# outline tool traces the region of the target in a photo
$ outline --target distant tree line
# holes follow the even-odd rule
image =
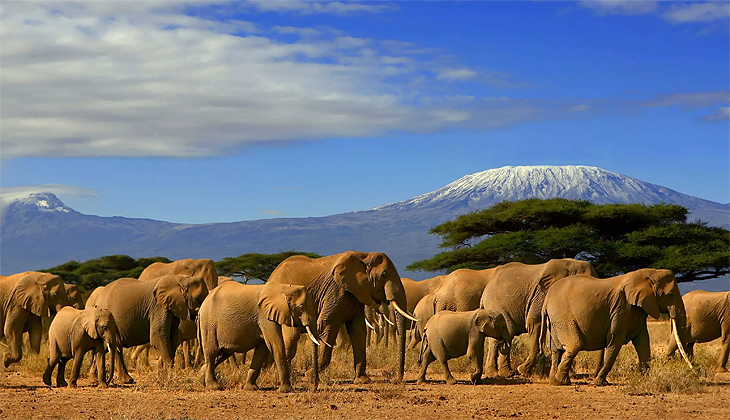
[[[484,269],[514,261],[532,264],[542,263],[554,258],[574,258],[590,261],[600,277],[609,277],[642,268],[661,268],[673,270],[679,281],[701,280],[719,277],[730,273],[730,233],[727,229],[707,226],[703,221],[687,222],[688,209],[679,205],[665,204],[650,205],[636,204],[596,204],[583,200],[551,199],[547,200],[530,199],[514,202],[503,202],[486,209],[463,215],[434,227],[428,232],[442,237],[440,247],[448,249],[429,259],[413,262],[406,269],[430,271],[446,270],[450,272],[460,268]]]

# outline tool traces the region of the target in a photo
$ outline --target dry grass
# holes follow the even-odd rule
[[[653,358],[649,372],[642,375],[637,368],[638,360],[632,345],[624,345],[608,378],[609,382],[619,384],[626,393],[636,395],[667,393],[677,393],[688,394],[701,392],[714,375],[714,368],[720,352],[720,340],[695,346],[695,371],[690,371],[682,359],[668,360],[664,357],[670,337],[669,322],[650,322],[649,327]],[[178,367],[163,369],[149,367],[142,356],[136,367],[130,367],[132,377],[139,374],[152,377],[151,386],[166,390],[204,391],[199,368],[182,369]],[[335,347],[330,364],[319,377],[323,385],[334,386],[350,384],[354,375],[352,353],[350,348]],[[394,380],[397,354],[393,345],[387,348],[382,343],[367,349],[368,373],[379,381],[390,382]],[[309,376],[311,369],[311,343],[303,338],[291,369],[292,384],[295,388],[306,389],[311,387]],[[221,385],[227,389],[243,389],[251,356],[249,352],[247,364],[240,364],[241,355],[237,355],[239,360],[237,366],[227,362],[219,366],[216,371]],[[43,345],[40,354],[24,352],[22,361],[8,368],[41,377],[45,369],[48,355],[47,346]],[[576,383],[590,383],[597,361],[596,352],[581,352],[575,360]],[[471,362],[465,356],[449,361],[449,367],[458,380],[468,380],[472,370]],[[525,335],[514,339],[511,362],[514,368],[524,361],[527,355],[527,343]],[[271,365],[263,370],[257,382],[260,388],[271,389],[278,387],[278,376],[275,366]],[[418,371],[419,348],[406,350],[406,372],[413,373]],[[385,399],[397,397],[402,391],[402,387],[395,387],[380,391],[379,398]],[[437,380],[441,380],[442,368],[438,363],[431,363],[427,377]],[[91,363],[91,356],[87,353],[80,377],[85,377]],[[544,357],[544,368],[549,369],[549,359]],[[125,418],[128,413],[120,412],[115,418]],[[129,349],[124,349],[125,360],[129,360]],[[66,371],[68,378],[71,366],[69,361]],[[182,356],[179,349],[177,361]]]

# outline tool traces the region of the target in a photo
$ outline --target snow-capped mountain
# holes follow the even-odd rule
[[[465,176],[437,190],[403,201],[384,205],[371,210],[407,209],[428,206],[446,206],[461,205],[473,209],[481,209],[502,201],[515,201],[530,198],[548,199],[552,198],[583,199],[596,203],[641,203],[645,204],[666,203],[674,203],[694,207],[708,201],[689,196],[661,186],[640,181],[627,176],[590,166],[507,166]]]
[[[428,277],[428,273],[405,272],[405,266],[416,260],[428,258],[439,252],[439,237],[427,234],[431,227],[473,210],[485,208],[502,201],[532,198],[555,198],[584,199],[599,203],[620,202],[659,203],[676,203],[690,208],[692,219],[698,218],[712,225],[727,227],[730,223],[730,205],[717,203],[682,194],[670,189],[597,168],[584,166],[525,166],[494,169],[465,176],[439,189],[411,199],[366,210],[323,217],[276,219],[195,225],[177,224],[154,220],[84,215],[67,207],[50,192],[11,199],[4,196],[0,229],[0,271],[5,275],[20,271],[46,268],[74,259],[81,261],[109,254],[127,254],[134,257],[165,256],[172,259],[189,258],[211,258],[215,260],[250,252],[268,253],[294,249],[327,255],[349,250],[376,250],[388,253],[402,275],[417,279]]]

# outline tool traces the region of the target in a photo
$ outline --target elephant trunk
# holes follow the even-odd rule
[[[403,382],[405,363],[406,317],[416,322],[416,319],[405,312],[403,308],[407,308],[407,303],[405,291],[398,277],[398,281],[388,281],[384,287],[386,298],[396,311],[396,326],[398,338],[397,343],[398,359],[398,369],[397,378],[398,382]]]
[[[111,384],[113,379],[115,368],[115,364],[117,348],[117,334],[113,333],[110,340],[106,340],[106,345],[110,355],[111,359],[110,364],[110,368],[107,374],[107,378],[99,378],[100,381],[105,381],[109,385]]]
[[[317,390],[319,383],[319,346],[312,343],[312,361],[313,369],[312,374],[313,390]]]

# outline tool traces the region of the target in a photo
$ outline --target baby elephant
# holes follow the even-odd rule
[[[447,360],[460,357],[466,354],[473,364],[475,371],[471,377],[471,382],[476,385],[481,381],[484,353],[484,343],[486,336],[492,337],[503,341],[504,345],[499,351],[504,354],[509,354],[511,339],[504,316],[500,313],[482,309],[464,312],[439,311],[426,323],[419,360],[421,367],[418,379],[419,384],[427,382],[425,377],[428,365],[436,359],[440,362],[444,370],[447,384],[452,384],[456,382],[449,369]]]
[[[114,357],[117,350],[117,339],[118,335],[116,323],[110,311],[106,309],[101,309],[94,306],[81,310],[68,306],[60,310],[50,325],[49,334],[49,359],[43,378],[45,384],[51,386],[51,378],[54,368],[58,363],[57,386],[64,386],[75,387],[80,371],[84,356],[90,349],[98,356],[94,358],[97,370],[98,386],[105,387],[111,382],[114,370]],[[72,373],[68,384],[65,379],[65,364],[73,357]],[[111,369],[108,379],[105,373],[105,354],[108,350],[111,354]]]

